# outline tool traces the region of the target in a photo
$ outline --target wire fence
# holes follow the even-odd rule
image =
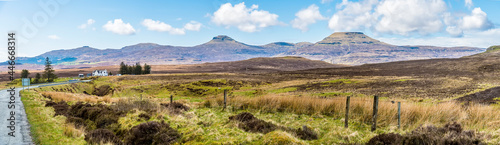
[[[369,128],[373,131],[381,127],[401,128],[405,129],[428,123],[449,123],[445,121],[453,121],[460,120],[469,126],[473,125],[477,128],[490,128],[500,123],[500,115],[496,115],[500,109],[488,109],[488,107],[480,107],[478,111],[472,110],[467,110],[467,106],[453,102],[430,103],[426,104],[419,102],[401,100],[395,101],[383,98],[382,100],[377,96],[371,97],[344,97],[322,98],[309,98],[305,97],[301,99],[310,99],[323,100],[320,102],[314,102],[321,104],[329,101],[333,103],[334,108],[325,108],[321,115],[326,115],[335,120],[341,120],[345,122],[344,127]],[[224,96],[216,100],[218,105],[222,107],[222,110],[234,110],[248,109],[245,103],[240,100],[232,100],[236,97],[229,97],[226,90]],[[253,109],[269,109],[269,106],[258,106],[254,105]],[[263,104],[272,104],[274,100],[259,100]],[[274,106],[278,109],[272,111],[283,112],[288,112],[289,110],[284,109]],[[315,109],[314,106],[306,106],[302,110]],[[454,105],[447,106],[447,104],[441,105],[438,104],[451,103]],[[307,104],[307,102],[298,102],[300,103]],[[317,112],[308,115],[318,114]],[[306,113],[295,113],[298,114],[308,114]],[[466,111],[465,116],[463,111]],[[487,114],[489,110],[491,113]],[[471,119],[469,122],[467,119]]]

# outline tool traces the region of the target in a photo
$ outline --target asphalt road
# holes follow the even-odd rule
[[[9,89],[0,91],[0,137],[0,144],[16,145],[21,144],[23,145],[28,144],[33,144],[32,139],[30,135],[30,127],[25,111],[24,106],[19,96],[19,92],[24,88],[20,87],[16,87],[15,91]],[[35,86],[30,86],[30,89],[33,88],[58,85],[73,83],[84,82],[89,82],[87,81],[70,81],[72,82],[67,82],[47,84],[43,84]],[[11,92],[15,92],[15,93],[14,98],[10,96]],[[28,91],[27,89],[23,91]]]

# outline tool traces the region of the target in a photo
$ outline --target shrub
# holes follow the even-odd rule
[[[155,144],[171,144],[181,138],[181,134],[180,134],[174,129],[169,126],[169,125],[162,121],[163,122],[150,121],[152,122],[148,122],[140,124],[131,128],[128,133],[125,139],[126,143],[129,144],[138,144],[142,145],[142,144],[146,145]]]
[[[122,144],[122,142],[114,133],[107,129],[97,129],[90,132],[85,135],[85,141],[90,144],[98,144],[109,143],[118,144]]]
[[[482,144],[481,137],[476,135],[474,131],[463,131],[461,125],[455,122],[446,124],[444,127],[439,128],[431,125],[425,126],[421,126],[409,133],[402,135],[392,133],[386,134],[381,134],[374,137],[367,143],[369,144],[394,144],[417,145],[425,144],[440,145],[457,145]]]

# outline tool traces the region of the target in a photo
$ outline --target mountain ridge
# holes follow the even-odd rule
[[[80,47],[72,49],[54,50],[34,57],[19,57],[18,62],[24,64],[34,64],[39,65],[43,64],[45,57],[50,57],[55,65],[86,66],[95,66],[116,65],[122,62],[134,64],[137,62],[152,64],[193,64],[209,62],[219,62],[244,60],[259,57],[270,57],[295,56],[337,64],[358,65],[370,63],[376,63],[407,60],[438,58],[457,58],[479,53],[485,51],[485,48],[467,47],[447,47],[425,46],[399,46],[388,44],[372,38],[360,32],[336,32],[315,43],[305,42],[294,43],[286,42],[274,42],[263,45],[251,45],[240,42],[226,35],[219,35],[214,37],[206,43],[188,47],[180,46],[162,45],[154,43],[140,43],[123,47],[120,49],[99,49],[87,46]]]

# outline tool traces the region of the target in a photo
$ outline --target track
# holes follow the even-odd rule
[[[9,89],[0,91],[0,137],[0,144],[10,144],[8,145],[15,144],[33,144],[32,139],[30,133],[30,127],[25,111],[24,106],[19,96],[20,91],[24,90],[22,88],[16,87],[14,91]],[[89,82],[87,81],[71,81],[67,82],[59,83],[43,84],[35,86],[30,86],[30,89],[33,88],[66,84],[84,82]]]

